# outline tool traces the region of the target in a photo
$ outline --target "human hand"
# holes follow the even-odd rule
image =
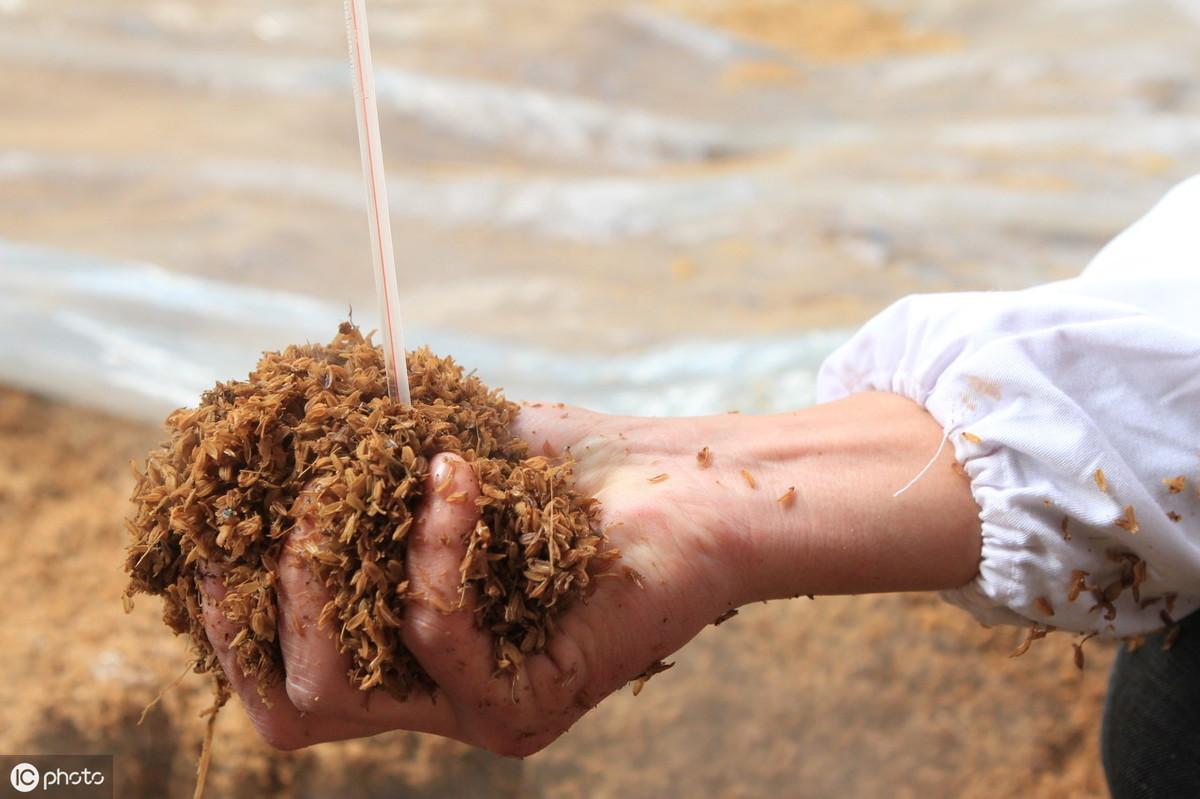
[[[413,597],[407,607],[401,639],[439,687],[434,694],[413,694],[404,701],[350,687],[348,657],[338,652],[332,633],[315,623],[327,598],[299,552],[316,533],[310,527],[297,530],[280,560],[278,625],[286,679],[260,700],[256,682],[241,675],[227,644],[234,631],[217,606],[223,590],[218,577],[206,578],[204,616],[210,641],[257,729],[270,744],[284,749],[396,729],[432,732],[510,756],[526,756],[551,743],[596,703],[670,654],[723,614],[747,602],[794,595],[950,588],[973,577],[979,557],[978,513],[963,477],[952,470],[952,454],[943,453],[927,477],[897,499],[892,492],[920,469],[942,435],[937,424],[919,406],[891,394],[862,395],[792,414],[763,417],[719,416],[689,419],[652,419],[606,416],[564,406],[524,405],[514,424],[514,434],[530,443],[530,452],[573,456],[577,489],[600,500],[600,523],[622,557],[597,581],[594,593],[565,611],[544,653],[526,657],[513,675],[494,675],[491,639],[459,605],[459,565],[465,553],[463,539],[478,518],[473,501],[479,490],[472,468],[456,456],[441,454],[433,459],[427,499],[410,535],[406,562]],[[712,457],[705,463],[696,456],[707,446]],[[468,501],[445,501],[459,491]]]
[[[526,406],[513,433],[532,442],[531,451],[574,455],[577,488],[601,500],[601,524],[623,556],[597,583],[594,594],[566,611],[544,653],[527,657],[514,674],[493,674],[494,657],[489,633],[478,628],[470,611],[459,609],[459,565],[466,551],[463,542],[479,517],[473,501],[480,491],[472,468],[458,457],[442,454],[432,460],[426,500],[409,538],[407,562],[411,593],[401,639],[439,687],[434,695],[415,693],[401,702],[381,691],[362,693],[348,684],[349,656],[338,651],[332,633],[316,622],[328,597],[301,553],[320,539],[310,520],[302,519],[285,547],[279,563],[279,635],[286,679],[259,697],[257,681],[243,676],[227,643],[236,631],[218,607],[225,590],[217,574],[205,579],[204,615],[207,632],[224,670],[256,728],[271,745],[286,749],[400,728],[436,733],[508,755],[525,755],[544,747],[599,701],[679,647],[739,600],[717,532],[720,525],[699,481],[687,476],[702,474],[694,454],[642,438],[643,422],[559,407]],[[445,500],[460,491],[468,501]]]

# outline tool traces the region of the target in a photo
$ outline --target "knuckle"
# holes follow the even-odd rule
[[[437,611],[417,603],[411,603],[407,610],[404,634],[404,643],[419,661],[423,655],[427,657],[431,654],[453,646],[453,639],[446,629],[442,616]]]
[[[552,668],[547,678],[532,681],[534,690],[540,700],[549,705],[569,704],[584,687],[591,684],[595,670],[593,666],[595,645],[587,629],[572,629],[570,634],[560,635],[550,641],[545,653]]]
[[[406,621],[409,628],[408,632],[414,642],[420,644],[431,645],[436,642],[441,642],[449,637],[443,621],[444,616],[425,604],[419,602],[413,603],[407,608]]]
[[[319,687],[308,681],[294,678],[289,676],[286,682],[286,693],[293,706],[300,712],[310,714],[319,711],[323,705],[322,697],[326,694]]]

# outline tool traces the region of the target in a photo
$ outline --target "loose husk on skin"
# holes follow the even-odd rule
[[[440,451],[459,454],[473,467],[481,485],[480,520],[466,540],[467,554],[460,567],[461,587],[475,587],[474,618],[493,635],[497,671],[510,671],[528,654],[543,650],[562,610],[588,588],[591,569],[617,557],[596,525],[597,503],[573,489],[570,461],[528,455],[526,443],[508,434],[517,406],[448,359],[422,349],[408,354],[412,406],[397,405],[387,395],[381,351],[348,322],[329,345],[291,346],[281,353],[266,353],[246,381],[221,382],[202,396],[199,407],[175,411],[166,419],[170,438],[149,454],[132,495],[127,598],[143,592],[163,597],[165,623],[178,634],[189,634],[196,651],[196,672],[211,672],[223,689],[224,678],[201,621],[200,592],[205,568],[221,572],[228,591],[221,609],[239,631],[230,642],[240,668],[264,689],[283,675],[277,632],[276,577],[282,548],[302,515],[315,522],[319,545],[306,547],[312,567],[332,598],[321,615],[352,662],[348,680],[359,689],[381,688],[400,698],[434,684],[401,642],[400,631],[409,593],[405,563],[407,539],[427,488],[430,458]]]

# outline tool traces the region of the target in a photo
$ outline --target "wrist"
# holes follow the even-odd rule
[[[806,475],[824,431],[803,412],[766,416],[744,416],[736,413],[705,417],[669,418],[605,417],[602,425],[575,452],[584,473],[595,474],[597,463],[612,463],[601,482],[608,499],[601,504],[614,520],[638,519],[637,528],[663,530],[672,548],[687,563],[697,605],[716,603],[720,612],[754,601],[811,592],[800,588],[798,565],[809,561],[806,551],[814,524],[813,507],[806,495]],[[655,545],[665,549],[667,541],[661,540]],[[623,504],[633,498],[633,508]]]
[[[708,503],[718,509],[707,532],[724,554],[723,565],[733,573],[733,592],[738,604],[797,595],[943,589],[963,585],[977,573],[980,544],[978,512],[966,478],[956,468],[951,447],[944,448],[922,480],[897,498],[895,492],[921,470],[938,449],[943,434],[939,424],[915,403],[894,394],[869,393],[791,413],[766,416],[728,415],[695,420],[696,444],[710,448]]]

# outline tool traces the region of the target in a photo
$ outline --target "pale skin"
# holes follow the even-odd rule
[[[429,599],[410,601],[402,639],[439,687],[433,695],[415,694],[402,703],[379,691],[363,694],[347,682],[348,658],[315,620],[327,599],[295,545],[313,531],[297,529],[280,562],[280,636],[287,680],[271,688],[264,704],[253,680],[242,675],[226,643],[234,632],[217,605],[224,592],[218,576],[205,580],[204,616],[209,639],[256,729],[268,743],[283,750],[403,728],[449,737],[508,756],[527,756],[547,746],[599,701],[681,647],[725,612],[748,603],[799,596],[948,589],[963,585],[976,575],[980,554],[979,511],[948,447],[920,481],[898,497],[892,495],[922,469],[941,443],[942,429],[923,409],[905,398],[885,393],[868,393],[789,414],[665,419],[608,416],[570,407],[525,405],[513,432],[530,443],[532,452],[570,453],[576,460],[576,485],[601,501],[601,523],[622,555],[587,600],[568,609],[545,653],[526,658],[516,677],[495,676],[490,641],[465,611],[445,611],[458,605],[458,565],[464,554],[463,537],[475,524],[478,487],[471,467],[456,456],[441,454],[433,459],[428,496],[408,543],[411,588]],[[696,455],[707,446],[712,460],[703,468]],[[448,502],[445,498],[466,491],[467,502]],[[794,486],[792,501],[779,501]]]

